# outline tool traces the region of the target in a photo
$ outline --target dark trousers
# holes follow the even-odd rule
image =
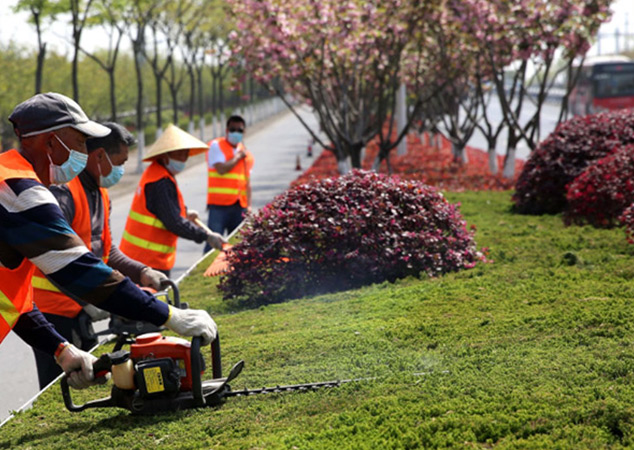
[[[59,334],[60,334],[75,346],[83,350],[88,350],[95,346],[98,341],[94,336],[90,319],[86,313],[81,311],[78,316],[72,318],[46,313],[44,315],[48,321],[52,323]],[[54,357],[38,350],[34,348],[34,353],[36,362],[40,389],[42,389],[52,382],[63,371],[55,361]],[[86,329],[86,324],[90,325],[90,329]]]
[[[221,205],[208,205],[208,227],[213,231],[222,235],[229,234],[237,228],[243,220],[246,209],[241,206],[239,200],[235,203],[227,206]],[[204,253],[207,253],[212,247],[207,243],[204,248]]]

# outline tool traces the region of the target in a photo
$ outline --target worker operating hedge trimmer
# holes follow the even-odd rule
[[[206,311],[198,310],[179,310],[159,301],[150,294],[141,290],[127,278],[105,265],[103,261],[92,254],[68,223],[47,186],[69,182],[84,169],[87,159],[86,141],[88,137],[102,137],[110,133],[109,129],[90,120],[76,102],[60,94],[49,93],[36,95],[17,106],[9,117],[20,143],[19,147],[0,154],[0,343],[12,329],[31,346],[55,357],[57,363],[68,376],[71,387],[83,388],[96,383],[93,372],[94,356],[77,348],[57,333],[32,302],[32,277],[36,266],[62,293],[110,312],[136,320],[145,320],[158,326],[163,325],[181,335],[202,337],[202,341],[208,343],[217,335],[216,324]]]

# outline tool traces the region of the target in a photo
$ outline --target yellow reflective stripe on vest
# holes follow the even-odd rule
[[[241,190],[237,188],[227,188],[211,187],[207,189],[209,193],[218,194],[231,194],[236,195],[240,194]]]
[[[6,295],[0,290],[0,315],[8,324],[12,328],[19,318],[20,314],[16,307]]]
[[[136,246],[147,249],[155,251],[161,253],[170,254],[175,252],[176,248],[172,246],[166,245],[161,244],[149,241],[135,236],[124,230],[123,239]]]
[[[32,285],[34,288],[55,292],[61,292],[58,288],[53,285],[47,278],[38,276],[33,276],[32,279]]]
[[[246,180],[245,174],[241,173],[226,173],[223,175],[220,174],[216,171],[209,171],[209,177],[212,178],[222,178],[229,179]]]
[[[152,226],[156,228],[162,229],[166,229],[162,222],[157,218],[150,216],[145,215],[131,210],[129,216],[131,219],[143,224]]]

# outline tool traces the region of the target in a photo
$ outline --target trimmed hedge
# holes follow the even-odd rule
[[[599,228],[608,228],[619,225],[619,218],[627,207],[634,202],[634,146],[627,146],[617,149],[616,152],[597,161],[580,174],[568,187],[567,199],[568,203],[564,218],[567,224],[583,224],[587,223]]]
[[[346,176],[331,178],[297,186],[280,195],[251,218],[242,232],[242,239],[227,256],[233,270],[222,278],[219,287],[226,299],[234,299],[240,304],[254,306],[320,293],[353,288],[372,283],[394,280],[423,272],[433,276],[474,266],[483,256],[476,248],[472,231],[468,231],[456,205],[449,203],[437,190],[418,181],[405,181],[370,172],[354,171]]]
[[[537,147],[526,163],[518,179],[513,197],[515,212],[529,214],[554,214],[564,211],[566,204],[566,187],[571,182],[593,162],[611,153],[621,146],[634,143],[634,116],[631,110],[618,110],[580,117],[575,117],[563,123]]]

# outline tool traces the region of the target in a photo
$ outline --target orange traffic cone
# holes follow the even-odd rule
[[[296,166],[295,170],[300,171],[302,170],[301,166],[300,159],[299,155],[297,155],[296,162]]]

